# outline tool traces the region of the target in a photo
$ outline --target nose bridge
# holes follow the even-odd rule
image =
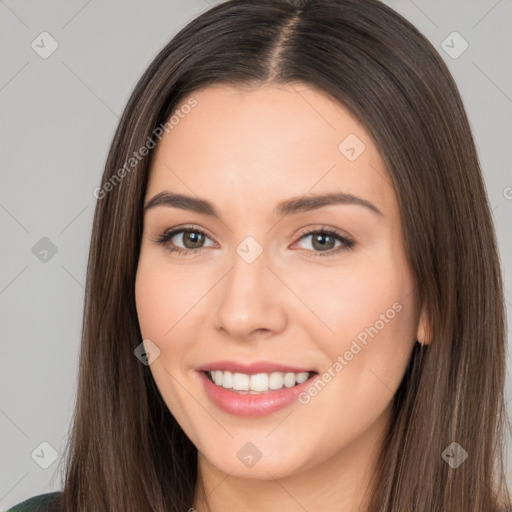
[[[260,330],[279,331],[285,325],[285,314],[283,308],[283,302],[279,300],[279,294],[275,292],[279,286],[273,273],[266,267],[270,265],[268,252],[252,237],[248,236],[236,247],[230,262],[231,270],[223,281],[221,288],[221,295],[217,304],[216,317],[216,325],[229,333],[234,337],[241,338],[247,337],[254,331]]]

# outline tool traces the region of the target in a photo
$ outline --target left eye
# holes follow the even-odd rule
[[[310,238],[310,244],[314,250],[312,256],[325,256],[334,254],[351,248],[355,245],[353,241],[343,236],[336,231],[325,228],[320,229],[303,233],[298,242]],[[338,246],[336,246],[336,242],[338,242]]]

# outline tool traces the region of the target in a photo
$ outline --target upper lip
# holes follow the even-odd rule
[[[315,370],[277,363],[264,361],[259,361],[250,363],[246,363],[233,361],[216,361],[202,365],[195,369],[198,371],[228,371],[234,373],[241,373],[251,375],[261,373],[265,373],[280,372],[284,373],[291,372],[295,373],[312,372]]]

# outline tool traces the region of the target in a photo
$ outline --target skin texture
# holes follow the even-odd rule
[[[210,200],[220,213],[220,219],[164,205],[146,211],[136,285],[136,301],[142,337],[151,340],[161,351],[149,368],[166,403],[199,452],[199,473],[205,484],[210,511],[253,510],[359,510],[390,415],[391,402],[406,369],[415,340],[424,341],[424,327],[404,249],[398,204],[389,176],[377,150],[366,131],[344,107],[321,92],[302,84],[262,87],[248,91],[217,84],[193,93],[198,105],[165,135],[155,150],[145,201],[165,190]],[[222,411],[208,399],[194,368],[217,360],[269,361],[327,372],[364,329],[374,325],[395,303],[401,308],[364,346],[306,405],[296,402],[284,409],[260,418],[238,417]],[[383,215],[359,205],[333,205],[280,218],[274,211],[275,204],[285,199],[326,192],[346,192],[371,202]],[[168,229],[192,224],[208,234],[201,248],[190,254],[169,253],[168,246],[192,247],[194,242],[177,233],[166,247],[154,241]],[[320,229],[323,225],[356,242],[352,248],[335,253],[341,242],[332,242],[322,251],[313,234],[301,237],[303,228]],[[248,264],[235,250],[249,234],[264,250],[254,262]],[[337,147],[351,133],[365,144],[365,150],[352,162]],[[248,468],[236,454],[249,441],[263,454],[256,464]],[[195,506],[200,512],[206,508],[198,495]]]

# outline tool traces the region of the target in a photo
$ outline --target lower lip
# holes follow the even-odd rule
[[[256,417],[268,415],[289,406],[297,401],[299,395],[311,385],[317,374],[313,374],[309,379],[302,383],[289,388],[284,387],[280,390],[276,390],[255,394],[243,393],[231,390],[218,386],[211,381],[203,371],[198,371],[199,375],[203,383],[206,394],[211,401],[223,411],[236,416]]]

